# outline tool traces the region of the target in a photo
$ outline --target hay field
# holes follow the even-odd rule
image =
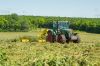
[[[0,42],[0,66],[99,66],[100,64],[100,34],[95,34],[91,33],[81,32],[78,31],[79,34],[81,38],[81,42],[82,43],[78,44],[71,43],[67,44],[68,43],[64,44],[54,43],[49,43],[45,42],[47,43],[31,42],[26,43],[18,42],[6,42],[7,39],[8,40],[18,38],[21,36],[27,36],[25,35],[30,36],[39,35],[40,33],[40,31],[36,31],[34,32],[1,32],[0,35],[0,40],[3,40],[1,41]],[[4,39],[5,41],[3,41]]]

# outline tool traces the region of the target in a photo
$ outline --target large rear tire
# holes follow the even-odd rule
[[[57,42],[64,44],[66,42],[66,38],[65,35],[61,35],[59,34],[57,38]]]

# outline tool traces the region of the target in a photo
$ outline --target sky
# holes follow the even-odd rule
[[[42,16],[54,16],[69,17],[100,17],[100,0],[0,0],[0,15],[10,14],[13,13],[17,13],[19,15],[27,15]]]

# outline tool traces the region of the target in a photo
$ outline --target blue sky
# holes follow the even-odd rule
[[[57,16],[72,17],[100,17],[100,0],[0,0],[0,14],[5,14],[16,13],[20,15],[33,15],[38,16],[36,15],[41,16]]]

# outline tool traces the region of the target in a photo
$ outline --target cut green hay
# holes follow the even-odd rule
[[[51,44],[43,44],[33,43],[35,44],[31,43],[33,44],[29,43],[28,44],[26,43],[18,43],[12,44],[13,43],[9,44],[0,44],[3,49],[5,49],[5,50],[7,57],[7,64],[13,66],[13,65],[17,65],[18,64],[22,66],[26,65],[26,66],[30,65],[31,66],[31,65],[35,66],[33,65],[37,66],[42,65],[42,64],[46,66],[47,65],[57,65],[55,66],[59,65],[63,65],[62,64],[66,66],[67,65],[75,66],[79,65],[81,66],[82,64],[86,66],[89,65],[99,64],[98,61],[100,61],[100,56],[98,55],[100,55],[99,51],[100,49],[97,50],[95,46],[91,45],[86,45],[82,44],[76,45],[78,44],[70,44],[62,45],[58,43],[54,44],[55,43]],[[67,46],[67,48],[63,47],[66,46]],[[95,53],[96,52],[98,53]]]
[[[95,34],[80,32],[79,34],[81,38],[81,43],[77,44],[73,43],[70,42],[69,44],[65,43],[66,44],[55,43],[51,43],[45,42],[47,43],[31,42],[27,42],[25,43],[17,41],[18,42],[4,42],[6,41],[0,42],[0,48],[2,48],[4,53],[6,53],[6,57],[4,54],[3,56],[8,60],[4,61],[3,61],[5,65],[2,66],[99,66],[100,64],[100,45],[99,47],[100,43],[100,34]],[[25,36],[31,36],[30,35],[30,33],[26,33],[28,34]],[[26,35],[18,33],[21,35],[23,35],[22,37]],[[31,32],[32,35],[34,33],[32,32]],[[9,34],[9,35],[13,36],[10,34]]]
[[[100,43],[96,43],[95,45],[96,47],[100,47]]]
[[[2,41],[7,40],[9,40],[12,39],[10,40],[15,39],[19,39],[20,37],[27,36],[37,36],[35,35],[40,34],[40,31],[39,33],[40,29],[39,31],[29,32],[0,32],[0,38],[1,36],[0,40],[4,40]]]
[[[0,48],[0,66],[4,66],[7,60],[6,54],[3,48]]]

